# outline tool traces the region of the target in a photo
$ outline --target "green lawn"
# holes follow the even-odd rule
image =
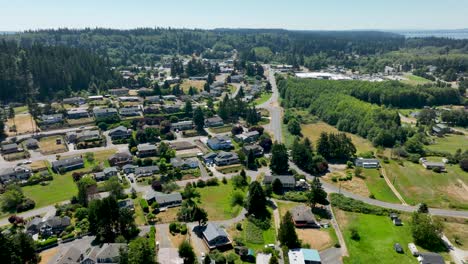
[[[54,179],[47,185],[45,186],[40,185],[26,186],[22,188],[24,193],[26,197],[33,199],[36,203],[36,208],[38,208],[50,205],[67,200],[71,199],[73,195],[77,195],[77,188],[71,175],[72,171],[62,175],[53,174]]]
[[[276,234],[274,226],[274,221],[272,217],[270,228],[267,230],[263,230],[248,220],[246,218],[242,223],[243,230],[241,235],[246,247],[251,248],[257,250],[263,249],[265,244],[274,244],[276,240]]]
[[[270,99],[272,95],[272,93],[263,92],[260,97],[259,97],[254,100],[254,104],[257,105],[263,104],[264,103]]]
[[[408,74],[404,76],[408,79],[401,81],[404,83],[406,83],[412,85],[420,85],[430,83],[432,83],[432,81],[422,77],[411,74]]]
[[[429,150],[445,152],[450,152],[448,153],[454,154],[455,153],[457,149],[462,149],[462,151],[467,150],[468,148],[468,136],[466,135],[447,135],[441,138],[439,137],[433,137],[435,144],[428,145],[427,147]]]
[[[362,174],[366,177],[365,180],[366,184],[370,192],[374,195],[375,199],[388,202],[394,203],[398,203],[400,202],[388,186],[384,178],[380,178],[380,171],[376,169],[364,169]]]
[[[387,176],[392,181],[399,192],[407,202],[414,205],[419,203],[424,202],[433,207],[450,208],[468,209],[468,200],[467,193],[463,185],[468,185],[468,173],[462,171],[458,165],[447,165],[447,172],[443,173],[436,173],[430,170],[426,170],[421,164],[416,164],[405,160],[402,167],[395,161],[391,160],[388,164],[383,164],[387,172]],[[438,158],[439,162],[442,159]]]
[[[15,107],[14,110],[15,114],[20,114],[28,112],[28,106],[18,106],[20,107]]]
[[[228,183],[224,184],[220,182],[219,186],[212,186],[201,188],[196,188],[200,193],[200,206],[206,210],[208,214],[208,218],[211,220],[221,220],[230,219],[237,216],[240,212],[242,208],[238,205],[234,206],[231,205],[231,200],[232,194],[235,190],[230,180]],[[245,195],[245,191],[237,189],[240,191]]]
[[[401,264],[412,263],[418,263],[416,258],[412,256],[407,246],[408,243],[412,242],[412,238],[410,228],[408,224],[398,227],[393,225],[389,217],[345,212],[340,212],[339,224],[343,233],[350,256],[343,259],[345,263],[373,263],[390,264],[397,263]],[[360,237],[359,241],[352,240],[351,235],[350,228],[356,228]],[[394,243],[398,243],[404,248],[404,254],[396,253],[393,248]]]

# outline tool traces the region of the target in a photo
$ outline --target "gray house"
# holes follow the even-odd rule
[[[292,175],[280,175],[282,176],[274,175],[275,176],[269,175],[265,175],[263,180],[263,184],[268,185],[270,185],[277,179],[281,182],[284,189],[294,189],[296,185],[296,181],[294,176]]]
[[[151,176],[159,172],[159,167],[154,165],[153,166],[137,167],[136,167],[134,172],[136,177],[138,178],[139,177]]]
[[[320,227],[320,224],[317,223],[315,216],[314,216],[310,207],[304,205],[300,205],[291,209],[291,212],[294,224],[297,227],[312,227],[317,228],[315,227]]]
[[[146,143],[145,144],[141,144],[137,145],[137,151],[136,155],[139,157],[143,157],[154,156],[157,154],[157,149],[155,145]]]
[[[232,243],[228,235],[224,229],[213,223],[209,222],[206,227],[202,234],[205,242],[210,250],[213,249],[224,246],[229,245]]]
[[[115,128],[110,130],[109,133],[108,133],[112,140],[124,139],[129,138],[132,134],[132,130],[127,128],[123,126],[119,126]]]
[[[214,127],[223,126],[224,124],[223,120],[219,116],[215,116],[210,118],[205,119],[205,126],[208,127]]]
[[[0,183],[7,183],[11,181],[20,180],[25,180],[29,179],[32,175],[32,173],[30,169],[24,166],[16,166],[18,167],[8,168],[4,168],[0,169]]]
[[[42,125],[43,124],[48,125],[57,124],[63,122],[63,115],[61,114],[53,114],[49,115],[43,115],[40,117]]]
[[[6,144],[2,145],[2,152],[3,154],[7,154],[14,153],[22,151],[19,147],[18,144],[14,143],[9,143],[11,144]]]
[[[73,119],[88,118],[89,116],[88,110],[79,108],[77,109],[72,109],[67,111],[67,118],[69,119]]]
[[[227,152],[221,151],[221,153],[220,151],[215,159],[214,157],[214,163],[218,166],[225,166],[239,163],[240,162],[239,158],[237,154],[233,152]]]
[[[94,108],[93,111],[93,113],[96,119],[102,119],[114,117],[118,117],[118,113],[117,109],[113,108]]]
[[[151,203],[156,202],[159,206],[160,208],[164,208],[180,206],[182,203],[182,198],[181,194],[177,192],[168,194],[157,192],[151,189],[145,193],[144,198],[146,200],[151,204]]]
[[[378,159],[371,159],[359,158],[355,160],[355,166],[359,167],[368,168],[378,168],[380,167],[380,163]]]
[[[76,157],[72,157],[59,160],[55,161],[52,162],[52,168],[55,172],[68,171],[77,169],[85,167],[84,166],[84,162],[82,158],[83,157],[77,156]]]

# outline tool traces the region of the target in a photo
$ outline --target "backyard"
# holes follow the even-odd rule
[[[224,184],[220,182],[218,186],[209,186],[202,188],[197,188],[200,194],[200,206],[206,210],[208,214],[208,218],[211,220],[219,220],[230,219],[238,215],[242,209],[242,207],[238,205],[233,206],[231,201],[232,195],[235,191],[240,192],[245,196],[245,191],[239,189],[235,190],[230,180],[228,183]]]
[[[417,164],[407,161],[402,161],[403,166],[399,165],[396,161],[391,160],[388,164],[384,163],[383,165],[387,172],[387,177],[391,180],[406,202],[414,205],[419,203],[424,202],[433,207],[449,208],[464,209],[468,209],[468,173],[462,171],[458,165],[447,165],[447,172],[438,173],[425,169],[421,164]],[[441,160],[440,156],[438,159]]]
[[[350,256],[343,259],[345,263],[380,263],[384,264],[389,263],[397,263],[401,264],[410,263],[418,263],[417,259],[413,257],[407,248],[407,244],[413,242],[409,225],[398,226],[394,226],[390,219],[386,216],[380,216],[346,212],[339,210],[335,210],[335,214],[340,227],[343,233]],[[404,248],[404,254],[396,253],[393,247],[394,243],[398,243]],[[351,239],[351,229],[355,229],[361,238],[355,240]]]

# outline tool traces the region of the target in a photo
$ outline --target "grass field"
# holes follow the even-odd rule
[[[443,222],[444,228],[444,233],[446,236],[454,246],[462,249],[463,250],[468,250],[468,219],[457,218],[443,217],[437,217]]]
[[[333,133],[337,133],[341,132],[334,127],[323,122],[320,121],[315,123],[309,124],[301,125],[302,130],[301,131],[303,135],[308,137],[315,145],[319,137],[322,132]],[[346,133],[350,138],[351,136],[352,141],[356,147],[358,153],[366,152],[371,151],[375,151],[376,150],[368,140],[356,135],[350,133]]]
[[[441,138],[439,137],[433,137],[434,142],[435,143],[427,146],[429,150],[445,152],[450,152],[448,153],[454,154],[457,150],[458,149],[462,149],[462,151],[467,150],[468,148],[468,135],[447,135]]]
[[[53,180],[49,182],[49,184],[44,186],[40,185],[26,186],[22,188],[24,193],[26,197],[33,199],[36,203],[36,208],[54,204],[60,202],[70,199],[72,196],[77,194],[77,188],[71,176],[72,172],[69,172],[63,175],[53,175]]]
[[[417,259],[411,255],[407,247],[408,243],[413,242],[409,225],[399,226],[394,226],[388,217],[384,216],[369,215],[345,212],[339,210],[335,210],[335,214],[340,227],[343,233],[350,256],[343,259],[345,263],[373,263],[390,264],[397,263],[401,264],[412,263],[418,263]],[[360,241],[351,240],[350,228],[355,228],[360,236]],[[394,243],[399,243],[404,249],[404,254],[396,253],[393,248]]]
[[[231,201],[232,194],[234,191],[234,187],[229,180],[227,185],[222,183],[218,186],[211,186],[197,189],[200,193],[200,206],[206,210],[208,214],[209,220],[219,220],[230,219],[237,216],[240,212],[242,208],[238,205],[232,206]],[[237,189],[245,195],[245,191]]]
[[[15,125],[16,125],[16,133],[14,132],[10,132],[8,128],[7,133],[10,137],[16,134],[21,134],[32,133],[33,131],[33,124],[34,122],[34,127],[37,128],[36,122],[35,121],[31,119],[31,114],[27,113],[16,114],[14,120],[9,118],[6,124],[9,128]]]
[[[274,244],[276,240],[276,234],[274,226],[274,222],[272,218],[270,228],[267,230],[263,230],[251,222],[247,220],[243,220],[243,225],[242,237],[245,242],[246,247],[258,250],[263,249],[265,244]]]
[[[407,84],[414,85],[422,85],[424,84],[431,83],[433,82],[425,78],[411,74],[406,74],[408,75],[405,75],[406,80],[403,80],[402,82]]]
[[[20,114],[27,113],[28,111],[28,106],[24,105],[26,106],[22,106],[16,107],[14,109],[15,114]]]
[[[46,170],[48,166],[49,162],[45,160],[39,160],[37,161],[33,161],[30,165],[30,167],[33,172],[38,171]]]
[[[254,100],[254,104],[257,105],[263,104],[264,103],[270,99],[272,95],[272,93],[263,92],[260,97],[259,97]]]
[[[188,80],[184,80],[180,86],[181,88],[184,92],[186,95],[188,92],[190,87],[192,87],[196,88],[199,92],[203,91],[204,87],[204,85],[206,82],[206,81]]]
[[[374,195],[375,199],[388,202],[394,203],[398,203],[400,202],[388,186],[384,178],[380,178],[380,171],[376,169],[364,169],[362,174],[366,177],[365,180],[366,184],[370,192]]]
[[[39,144],[40,152],[44,155],[48,155],[66,152],[68,149],[62,136],[52,136],[48,137],[45,137],[40,139]],[[61,142],[61,144],[57,144],[57,143],[58,138]]]
[[[447,172],[443,173],[436,173],[430,170],[426,170],[422,165],[404,161],[402,166],[392,160],[387,164],[383,164],[389,178],[403,197],[405,201],[413,205],[424,202],[433,207],[468,209],[468,173],[462,171],[458,165],[447,165]]]
[[[89,117],[87,118],[71,119],[67,119],[67,122],[68,124],[73,126],[82,125],[94,123],[94,119],[93,117]]]
[[[232,129],[232,125],[223,125],[225,126],[213,127],[208,128],[209,131],[213,133],[223,133],[230,132]]]

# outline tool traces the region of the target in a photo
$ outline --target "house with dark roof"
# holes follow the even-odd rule
[[[283,187],[283,189],[294,189],[296,186],[296,181],[294,176],[292,175],[265,175],[263,180],[263,184],[266,185],[270,185],[277,179],[280,181]]]
[[[127,174],[134,173],[136,168],[138,167],[131,164],[127,164],[123,166],[122,169],[125,174]]]
[[[220,247],[226,246],[231,244],[232,242],[227,233],[225,230],[216,224],[209,222],[202,233],[204,241],[210,250],[213,249]]]
[[[263,148],[259,145],[258,144],[255,144],[251,145],[244,145],[242,148],[243,153],[247,156],[249,155],[250,151],[252,151],[254,156],[256,157],[260,157],[262,156],[264,152]]]
[[[132,134],[132,130],[127,128],[123,126],[119,126],[115,128],[110,130],[109,131],[108,135],[110,136],[112,140],[116,140],[129,138]]]
[[[176,168],[185,169],[189,169],[198,168],[198,159],[196,158],[191,158],[183,159],[179,157],[173,157],[175,158],[171,158],[170,162],[173,167]]]
[[[80,108],[75,108],[77,109],[71,109],[67,111],[67,118],[69,119],[73,119],[88,118],[89,116],[88,110]]]
[[[58,173],[63,171],[64,172],[81,168],[85,167],[84,166],[84,162],[82,158],[83,157],[77,156],[75,157],[66,158],[55,161],[52,162],[52,169],[56,172]]]
[[[140,116],[141,114],[141,109],[137,106],[130,106],[132,107],[128,107],[120,108],[119,112],[121,116],[129,117],[130,116]]]
[[[26,223],[25,228],[27,233],[31,235],[33,235],[39,233],[39,230],[42,223],[42,218],[38,217],[34,217]]]
[[[438,136],[442,136],[451,132],[451,128],[443,124],[437,124],[433,126],[432,129],[433,134]]]
[[[214,163],[214,159],[215,159],[217,155],[218,154],[214,152],[210,152],[206,154],[202,157],[203,161],[207,164],[211,164]]]
[[[429,252],[421,252],[417,258],[420,264],[444,264],[445,262],[443,258],[440,254]]]
[[[24,166],[15,166],[17,167],[4,168],[0,168],[0,183],[4,184],[13,181],[21,180],[25,180],[29,179],[32,175],[32,171],[28,168]]]
[[[125,199],[125,200],[118,201],[118,204],[119,208],[126,208],[133,211],[134,209],[134,205],[133,200],[129,199]]]
[[[110,95],[117,96],[121,96],[128,95],[129,93],[129,89],[124,87],[121,88],[109,89],[109,91],[108,91]]]
[[[80,132],[74,132],[76,131],[69,132],[66,134],[66,138],[69,143],[73,143],[86,142],[101,140],[101,134],[99,130],[84,130]]]
[[[205,119],[205,126],[208,127],[217,127],[222,126],[224,125],[224,121],[218,116],[213,116],[213,117]]]
[[[70,226],[71,222],[71,221],[70,217],[66,216],[62,217],[58,216],[51,216],[43,222],[40,226],[39,233],[43,236],[50,236],[55,234],[59,234],[63,231],[64,231],[66,227]]]
[[[146,157],[153,156],[157,155],[157,149],[155,145],[147,143],[143,143],[145,144],[141,144],[137,145],[137,150],[136,155],[141,158],[142,157]]]
[[[291,213],[294,224],[297,227],[308,227],[319,228],[320,226],[312,212],[311,208],[305,205],[300,205],[291,209]]]
[[[134,171],[135,177],[142,177],[151,176],[159,172],[159,167],[155,165],[151,166],[139,167],[136,167]]]
[[[218,154],[214,159],[214,163],[218,166],[225,166],[229,165],[236,164],[240,163],[239,157],[238,157],[237,153],[231,152],[226,152],[222,151],[218,153]]]
[[[35,149],[37,149],[39,147],[38,140],[34,138],[29,138],[27,139],[22,142],[23,146],[30,150]]]
[[[153,103],[159,103],[163,102],[162,98],[159,96],[148,96],[144,99],[148,102]]]
[[[118,113],[117,109],[113,108],[98,108],[96,106],[93,110],[93,113],[96,119],[103,119],[115,117],[118,117]]]
[[[189,120],[187,121],[182,121],[174,123],[171,123],[171,128],[174,130],[188,130],[193,129],[194,125],[193,121]]]
[[[242,75],[232,75],[234,76],[230,76],[231,83],[239,83],[243,82],[244,79]]]
[[[22,151],[21,147],[20,149],[18,145],[19,144],[13,143],[9,143],[7,144],[3,144],[1,148],[3,154],[7,154],[16,153]]]
[[[98,172],[94,173],[94,177],[97,182],[102,181],[108,180],[110,177],[119,175],[118,174],[118,171],[116,167],[106,167],[108,168],[103,168],[105,169],[101,172]]]
[[[423,167],[429,170],[432,170],[437,168],[441,171],[446,171],[445,164],[444,162],[434,162],[428,161],[424,158],[420,158],[421,163]]]
[[[233,146],[230,138],[226,136],[223,136],[217,135],[207,140],[207,146],[214,150],[228,150],[233,148]]]
[[[66,98],[61,101],[65,104],[76,105],[81,105],[86,103],[86,100],[82,97],[73,97],[69,98]]]
[[[378,168],[380,167],[380,163],[378,159],[373,159],[361,158],[362,157],[355,159],[355,166],[359,167],[368,168]]]
[[[40,117],[41,123],[42,124],[49,125],[61,123],[63,122],[63,114],[52,114],[50,115],[43,115]]]
[[[182,203],[182,198],[181,194],[177,192],[168,194],[163,193],[154,191],[153,189],[149,189],[145,194],[143,198],[150,204],[154,202],[158,204],[160,208],[167,208],[180,206]]]
[[[129,164],[133,162],[133,156],[126,152],[120,152],[122,153],[118,153],[114,154],[108,158],[109,164],[112,166],[118,166],[120,167],[124,165]]]

